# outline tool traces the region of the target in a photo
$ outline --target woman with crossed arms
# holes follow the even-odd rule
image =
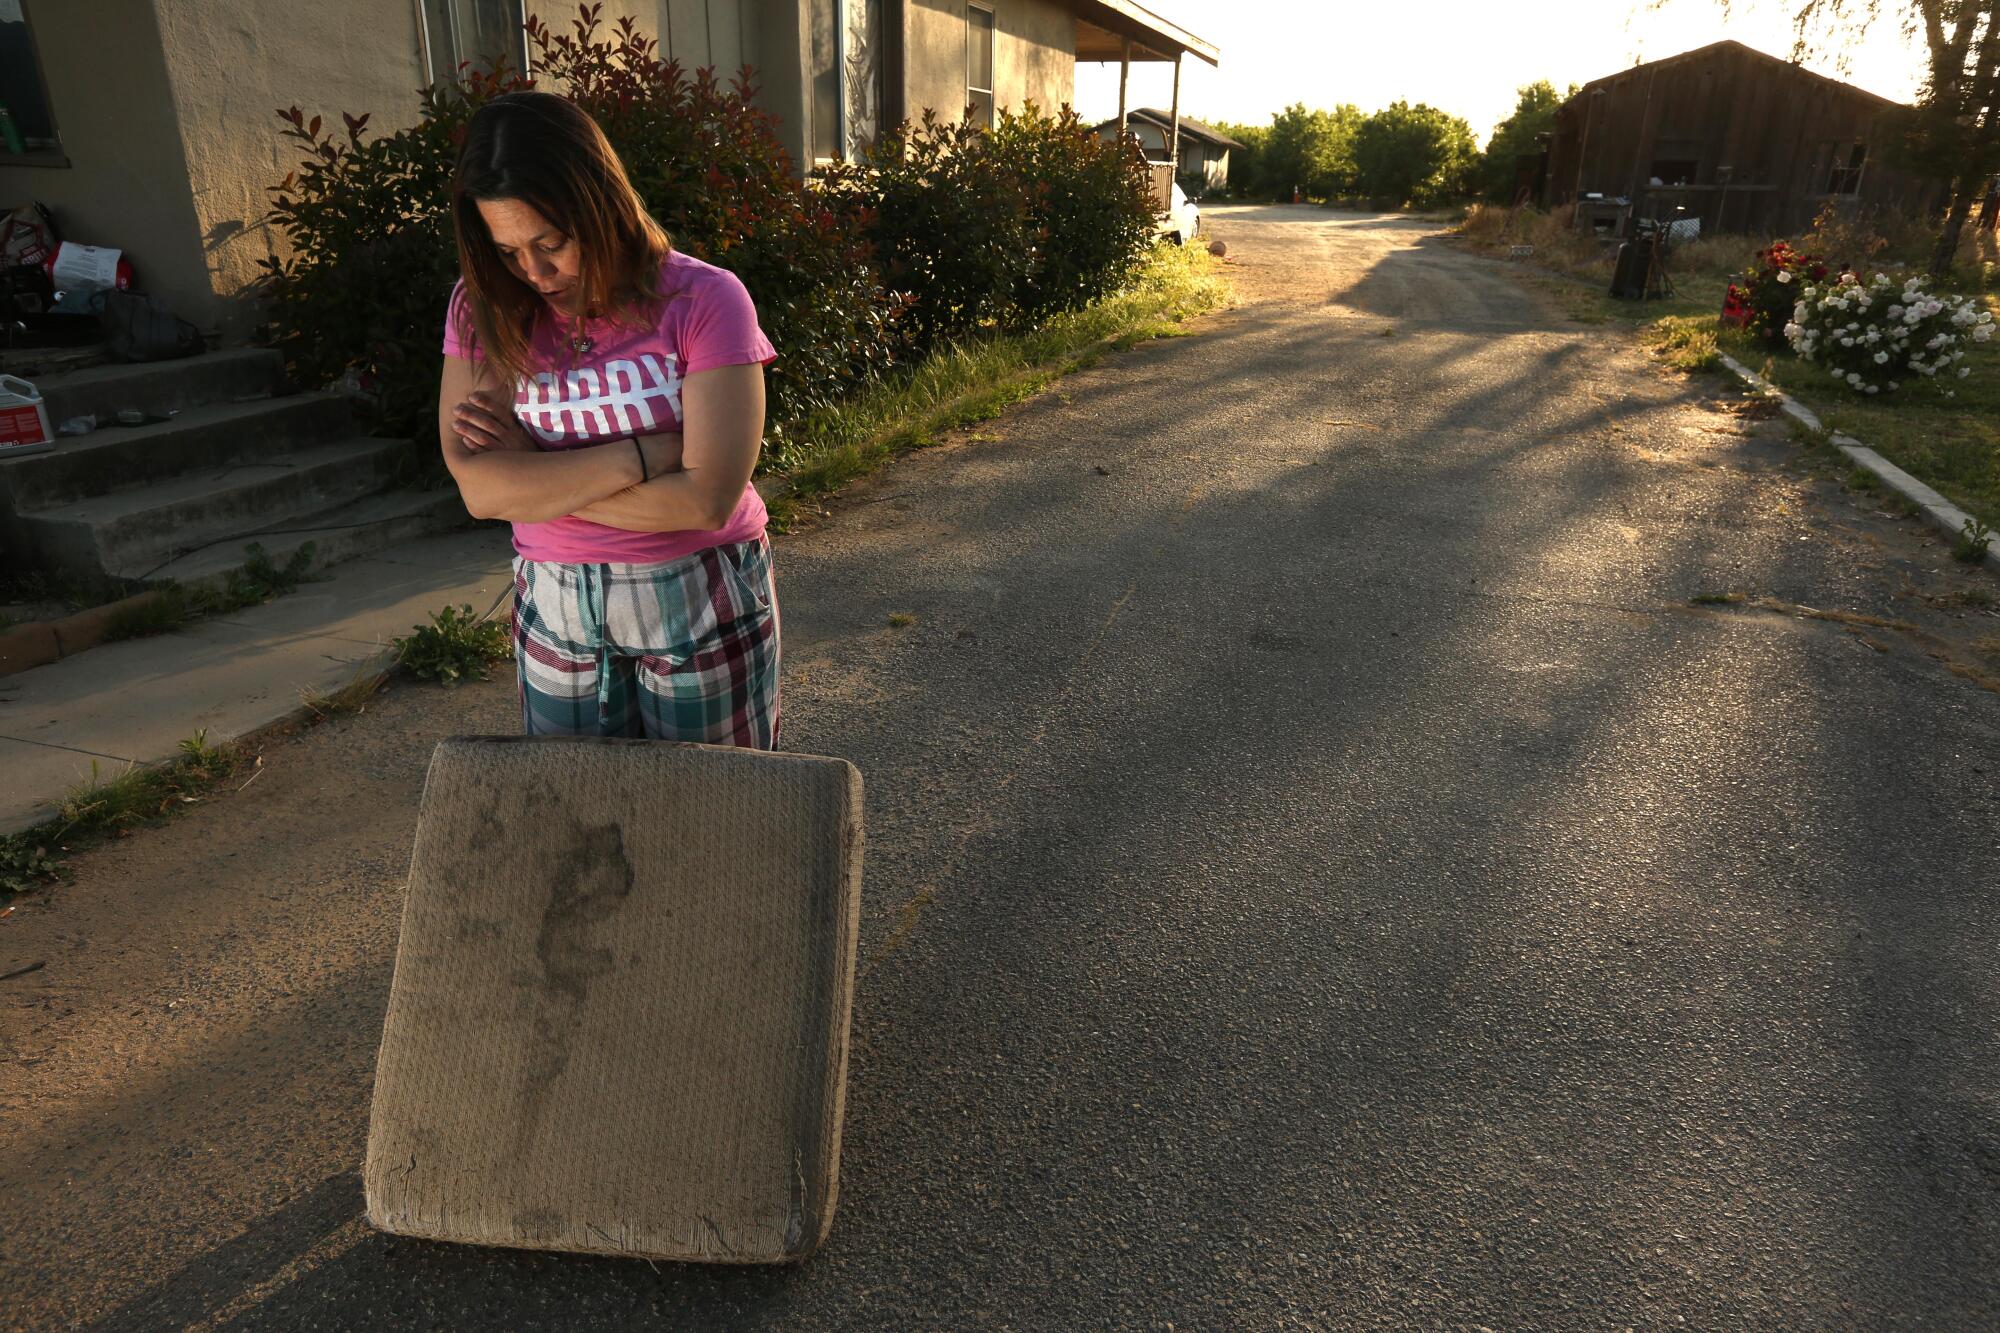
[[[634,736],[776,749],[779,729],[779,623],[764,505],[751,482],[765,425],[763,365],[776,358],[743,285],[733,274],[678,252],[644,207],[599,126],[567,99],[533,92],[502,95],[474,113],[458,163],[452,197],[461,275],[448,310],[439,415],[443,457],[472,515],[511,521],[516,552],[514,634],[524,726],[529,734]]]

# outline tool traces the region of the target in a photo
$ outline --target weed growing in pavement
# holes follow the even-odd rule
[[[435,612],[429,624],[414,626],[412,634],[392,640],[398,665],[416,677],[453,687],[470,678],[488,679],[492,665],[511,656],[513,649],[510,628],[502,622],[484,620],[474,614],[470,605],[462,604]]]
[[[1691,596],[1689,600],[1692,605],[1730,605],[1742,603],[1745,599],[1744,594],[1737,592],[1702,592]]]
[[[1867,468],[1856,465],[1849,470],[1845,481],[1852,490],[1872,494],[1881,492],[1883,488],[1879,477]]]
[[[1881,498],[1886,509],[1897,516],[1905,518],[1914,518],[1922,512],[1920,505],[1899,491],[1885,489]]]
[[[1984,522],[1975,517],[1968,517],[1952,549],[1953,559],[1968,564],[1979,564],[1986,559],[1992,532]]]
[[[363,712],[369,702],[387,683],[390,673],[371,669],[365,666],[347,684],[331,692],[324,692],[312,687],[304,687],[300,692],[301,704],[312,714],[315,723],[332,717]]]
[[[237,771],[240,759],[232,747],[210,743],[205,729],[179,742],[177,758],[153,765],[133,764],[107,779],[93,762],[90,778],[71,787],[60,802],[54,820],[0,839],[0,893],[21,893],[61,877],[60,857],[102,838],[117,835],[134,826],[155,822],[194,803]]]
[[[58,879],[61,873],[58,863],[43,844],[17,836],[0,839],[0,895],[11,895],[26,892]]]
[[[1964,604],[1980,609],[1993,609],[1999,600],[1989,586],[1973,585],[1960,590],[1959,597]]]
[[[11,623],[53,618],[117,601],[128,595],[128,589],[117,580],[102,578],[78,578],[37,570],[0,570],[0,604],[31,607],[39,614],[8,618]]]
[[[306,577],[315,556],[315,544],[308,542],[293,552],[283,566],[276,564],[258,542],[245,546],[245,562],[219,585],[167,583],[152,597],[116,613],[107,629],[106,640],[151,636],[169,632],[194,619],[227,613],[265,602],[294,590]]]
[[[911,613],[891,613],[888,619],[888,623],[891,627],[904,628],[912,626],[917,623],[918,618]]]

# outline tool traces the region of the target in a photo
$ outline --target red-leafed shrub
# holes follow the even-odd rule
[[[911,296],[906,320],[918,349],[927,352],[946,340],[985,326],[1012,322],[1018,291],[1035,260],[1025,193],[994,156],[987,132],[968,123],[942,121],[927,108],[919,121],[883,130],[860,162],[823,167],[816,178],[827,199],[866,230],[887,285]]]
[[[765,112],[751,104],[747,70],[725,88],[708,69],[688,76],[625,18],[605,32],[596,5],[585,5],[566,33],[529,20],[538,77],[529,81],[506,69],[462,69],[454,81],[421,91],[419,122],[389,135],[368,137],[365,119],[346,119],[344,139],[293,107],[280,112],[286,135],[306,144],[307,158],[273,193],[272,219],[292,242],[290,257],[265,261],[272,336],[304,383],[357,383],[374,407],[378,429],[430,440],[444,315],[456,270],[449,206],[451,172],[472,110],[503,91],[538,86],[572,97],[601,124],[647,206],[681,249],[739,274],[779,355],[768,378],[776,459],[782,452],[783,425],[899,360],[907,343],[899,321],[904,302],[882,289],[862,232],[867,215],[832,209],[797,178]]]

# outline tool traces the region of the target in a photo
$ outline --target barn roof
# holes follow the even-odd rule
[[[1576,96],[1586,96],[1590,91],[1640,71],[1652,70],[1726,53],[1747,55],[1795,78],[1816,82],[1886,107],[1900,104],[1852,84],[1811,71],[1803,66],[1733,40],[1726,39],[1696,49],[1633,66],[1582,85]]]

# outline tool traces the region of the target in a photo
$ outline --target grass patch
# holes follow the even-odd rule
[[[918,623],[918,617],[913,614],[900,612],[889,615],[888,624],[895,628],[905,628],[913,626]]]
[[[1641,333],[1641,341],[1652,353],[1674,368],[1688,372],[1700,372],[1714,369],[1720,365],[1715,320],[1688,316],[1665,316],[1646,326]]]
[[[158,588],[154,597],[116,613],[107,628],[106,641],[166,634],[193,620],[258,605],[289,592],[305,581],[314,557],[315,547],[309,541],[293,552],[283,566],[276,564],[258,542],[245,546],[245,563],[220,582],[189,585],[168,583]]]
[[[492,665],[511,656],[513,649],[510,627],[503,622],[486,620],[474,614],[470,605],[462,604],[435,612],[429,624],[414,626],[412,634],[392,640],[397,665],[417,678],[453,687],[469,679],[488,680]]]
[[[1867,397],[1835,382],[1827,370],[1783,353],[1770,356],[1763,372],[1774,385],[1808,405],[1830,429],[1852,436],[1936,489],[1991,528],[2000,526],[2000,340],[1967,345],[1969,378],[1948,383],[1955,396],[1946,399],[1934,383],[1913,384],[1898,393]],[[1734,330],[1721,331],[1717,345],[1740,360],[1766,356],[1763,344]],[[2000,313],[2000,298],[1986,296],[1987,307]]]
[[[131,765],[106,778],[94,762],[90,778],[71,787],[59,804],[57,816],[43,825],[0,839],[0,894],[12,895],[45,885],[61,877],[61,860],[69,854],[137,826],[155,823],[193,804],[236,772],[240,761],[234,748],[210,744],[204,731],[181,741],[176,758],[156,765]]]
[[[1219,265],[1202,247],[1156,246],[1130,286],[1079,310],[1056,315],[1034,330],[986,337],[944,347],[907,372],[884,379],[815,412],[783,431],[767,449],[767,472],[787,478],[791,489],[772,504],[773,527],[784,532],[812,501],[831,494],[900,453],[933,445],[941,433],[993,419],[1014,404],[1037,395],[1064,375],[1096,364],[1107,348],[1121,350],[1151,339],[1184,335],[1183,320],[1227,304],[1230,290]]]

